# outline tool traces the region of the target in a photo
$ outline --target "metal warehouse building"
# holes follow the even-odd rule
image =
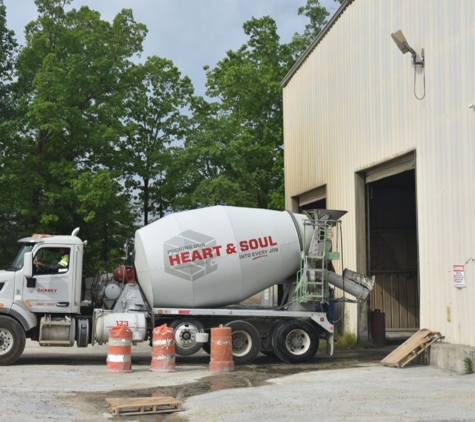
[[[384,312],[387,331],[428,329],[439,332],[446,338],[441,346],[475,357],[475,37],[475,0],[347,0],[283,80],[286,208],[293,211],[315,208],[341,209],[349,211],[343,218],[343,266],[376,277],[376,284],[369,301],[362,305],[346,304],[345,309],[345,326],[363,339],[368,336],[368,310]]]

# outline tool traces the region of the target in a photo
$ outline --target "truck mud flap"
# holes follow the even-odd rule
[[[327,332],[325,333],[327,346],[326,350],[326,354],[330,356],[333,356],[334,350],[334,333]]]

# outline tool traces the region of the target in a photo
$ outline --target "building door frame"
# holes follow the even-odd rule
[[[369,253],[370,249],[369,220],[367,201],[367,185],[376,181],[411,170],[416,170],[416,151],[415,150],[372,167],[359,171],[355,173],[355,202],[356,234],[356,250],[357,272],[368,275],[370,258]],[[358,305],[358,313],[361,317],[358,323],[358,338],[370,340],[370,329],[368,321],[369,306],[367,301]],[[416,184],[416,221],[417,219],[417,182]]]

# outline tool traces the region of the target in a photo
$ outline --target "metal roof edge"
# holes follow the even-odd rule
[[[287,74],[281,82],[280,87],[283,88],[287,85],[294,75],[306,60],[307,58],[329,31],[350,4],[356,0],[346,0],[338,9],[322,30],[297,61],[295,63]]]

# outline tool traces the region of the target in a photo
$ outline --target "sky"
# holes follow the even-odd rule
[[[184,76],[190,76],[197,95],[204,95],[206,78],[203,67],[208,65],[212,68],[225,57],[228,50],[236,50],[246,42],[247,38],[242,29],[243,23],[254,17],[270,16],[276,21],[279,35],[282,43],[289,42],[295,32],[302,33],[308,20],[305,16],[298,16],[298,8],[306,4],[307,0],[73,0],[68,8],[79,8],[83,5],[100,12],[102,19],[111,21],[122,8],[132,8],[135,21],[145,24],[149,30],[145,40],[142,59],[154,55],[172,60]],[[4,0],[7,14],[7,27],[13,30],[20,45],[24,43],[23,31],[27,23],[37,18],[37,11],[34,0]],[[321,4],[332,14],[341,6],[333,0],[319,0]]]

